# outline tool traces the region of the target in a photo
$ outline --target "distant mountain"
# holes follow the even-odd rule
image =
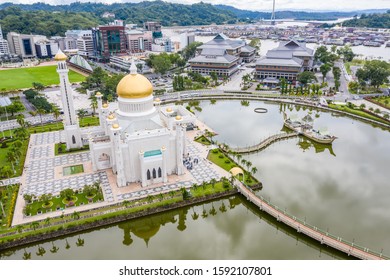
[[[196,4],[188,5],[170,3],[159,1],[146,1],[138,3],[117,3],[111,4],[74,2],[68,5],[51,5],[43,3],[27,4],[20,4],[6,3],[0,4],[0,23],[5,34],[10,31],[41,34],[49,36],[58,35],[63,35],[67,29],[87,29],[98,25],[107,23],[112,20],[101,17],[106,12],[114,13],[116,19],[121,19],[128,23],[134,23],[140,25],[147,21],[159,21],[164,26],[181,25],[179,26],[197,25],[222,24],[226,23],[233,24],[237,22],[249,22],[261,19],[271,19],[271,12],[241,10],[227,5],[212,5],[201,2]],[[361,12],[313,12],[291,11],[276,11],[276,19],[317,20],[333,20],[344,17],[360,16]],[[349,23],[359,26],[366,24],[370,26],[387,26],[387,14],[383,14],[384,24],[377,21],[383,17],[381,15],[364,18],[360,21],[354,20]]]

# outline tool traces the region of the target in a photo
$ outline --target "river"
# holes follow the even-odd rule
[[[312,111],[315,128],[327,127],[337,138],[332,146],[317,145],[303,138],[294,138],[276,143],[261,152],[245,156],[258,170],[255,176],[263,182],[263,188],[259,193],[281,208],[306,221],[333,234],[380,252],[390,255],[390,204],[389,171],[390,132],[358,121],[333,115],[329,113]],[[229,198],[126,222],[73,236],[40,243],[0,253],[0,259],[22,259],[25,252],[31,253],[31,259],[335,259],[346,257],[307,239],[268,217],[237,195]],[[195,114],[219,134],[214,139],[235,146],[251,145],[270,135],[280,132],[283,126],[281,110],[304,117],[310,111],[302,107],[250,101],[249,107],[242,106],[239,101],[218,101],[214,106],[208,101],[201,101],[202,111]],[[269,109],[267,114],[258,114],[253,111],[257,106]],[[37,255],[40,246],[46,251],[42,256]]]

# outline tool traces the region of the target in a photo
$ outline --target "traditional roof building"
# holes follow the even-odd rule
[[[255,48],[248,45],[247,46],[245,41],[239,40],[234,40],[230,39],[223,34],[219,34],[211,41],[202,45],[197,48],[197,56],[189,61],[192,71],[203,74],[209,74],[213,72],[217,73],[220,76],[224,75],[229,76],[236,72],[240,63],[245,62],[250,62],[254,60],[255,52]]]
[[[259,58],[256,63],[256,76],[260,79],[273,80],[283,78],[291,82],[295,83],[298,74],[306,70],[311,70],[313,66],[314,51],[311,49],[306,47],[306,43],[300,43],[292,40],[288,42],[281,42],[278,47],[267,52],[266,56]]]

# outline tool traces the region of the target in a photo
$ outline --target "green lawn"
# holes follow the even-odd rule
[[[390,97],[388,96],[381,96],[383,97],[373,98],[373,100],[381,104],[382,106],[387,108],[390,109]]]
[[[17,185],[10,185],[12,186],[4,187],[0,187],[0,201],[2,205],[0,205],[0,229],[4,229],[10,226],[12,221],[14,209],[19,188],[19,186]]]
[[[76,165],[64,167],[63,170],[63,175],[65,176],[72,175],[85,172],[84,171],[84,168],[82,164],[78,165]]]
[[[211,145],[210,139],[209,141],[204,135],[202,135],[198,137],[195,140],[195,141],[204,145]]]
[[[91,117],[93,116],[86,116],[80,119],[79,120],[80,127],[93,126],[98,126],[100,124],[99,119],[97,116]]]
[[[0,90],[4,91],[11,90],[27,88],[31,88],[33,82],[41,83],[47,86],[50,85],[59,85],[59,76],[56,70],[55,64],[50,66],[44,66],[27,68],[23,68],[4,70],[0,70]],[[69,69],[69,79],[71,83],[84,81],[86,77],[73,71]]]
[[[23,170],[25,158],[26,156],[28,145],[28,140],[22,140],[22,145],[20,149],[21,153],[20,159],[18,163],[14,164],[15,173],[12,177],[17,177],[21,175]],[[12,166],[11,165],[6,159],[6,155],[8,151],[12,148],[12,144],[15,140],[19,140],[15,138],[11,140],[6,141],[7,147],[3,148],[2,149],[0,144],[0,167],[6,165]],[[1,134],[0,134],[1,137],[3,135]],[[5,179],[7,178],[2,178]]]
[[[210,151],[207,157],[207,159],[229,172],[232,168],[237,167],[239,167],[244,170],[245,174],[246,173],[244,168],[243,168],[237,164],[229,157],[225,154],[219,149],[215,149]],[[250,181],[246,180],[245,179],[247,185],[252,186],[258,184],[259,182],[254,176],[250,176]],[[239,175],[238,179],[242,182],[242,178]],[[247,177],[247,175],[244,176]]]
[[[363,117],[380,122],[389,124],[388,123],[390,122],[374,116],[368,113],[361,110],[357,107],[354,108],[356,109],[349,108],[348,106],[342,105],[328,104],[329,108],[335,109],[337,110],[346,112]]]

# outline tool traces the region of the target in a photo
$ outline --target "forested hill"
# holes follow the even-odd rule
[[[380,28],[385,28],[390,29],[390,10],[388,10],[387,13],[379,14],[373,14],[365,15],[367,14],[362,14],[360,18],[356,18],[343,22],[343,26],[356,27]]]
[[[77,2],[67,5],[51,5],[42,3],[28,4],[20,4],[6,3],[0,4],[0,23],[5,34],[11,31],[30,34],[41,34],[49,36],[58,35],[63,35],[67,29],[88,29],[97,25],[107,23],[113,19],[104,19],[102,15],[106,12],[114,13],[116,19],[121,19],[128,23],[142,24],[147,21],[159,21],[164,26],[181,25],[179,26],[197,25],[222,24],[227,23],[231,24],[241,21],[251,21],[261,19],[269,19],[272,15],[268,12],[262,12],[242,10],[227,5],[212,5],[201,2],[196,4],[189,5],[169,3],[158,0],[159,1],[146,1],[138,3],[115,3],[110,5],[99,3],[85,3]],[[331,20],[342,17],[350,17],[361,14],[357,12],[319,12],[277,11],[276,18],[281,19],[285,18],[301,20]],[[352,26],[385,27],[390,28],[389,19],[389,14],[363,15],[362,18],[346,22]]]
[[[0,23],[5,34],[6,32],[12,31],[24,33],[38,33],[50,36],[55,35],[63,35],[66,29],[89,28],[112,20],[101,17],[104,12],[110,12],[115,14],[115,18],[125,20],[126,23],[134,23],[142,25],[145,21],[159,21],[163,26],[180,25],[186,26],[191,25],[201,25],[231,23],[235,23],[238,19],[232,12],[228,11],[222,10],[210,4],[200,3],[189,5],[168,3],[161,1],[147,1],[138,3],[118,3],[109,5],[105,5],[100,3],[73,3],[69,5],[63,5],[53,6],[46,4],[40,3],[29,5],[19,5],[8,3],[0,4]]]
[[[347,17],[351,17],[360,13],[354,12],[315,12],[293,11],[276,11],[275,16],[278,19],[284,19],[307,20],[319,20],[317,21],[326,20],[335,20],[339,18]],[[238,9],[231,6],[223,5],[214,5],[221,9],[233,12],[238,18],[243,19],[250,19],[254,20],[263,19],[271,19],[271,13],[269,12],[251,11]]]

